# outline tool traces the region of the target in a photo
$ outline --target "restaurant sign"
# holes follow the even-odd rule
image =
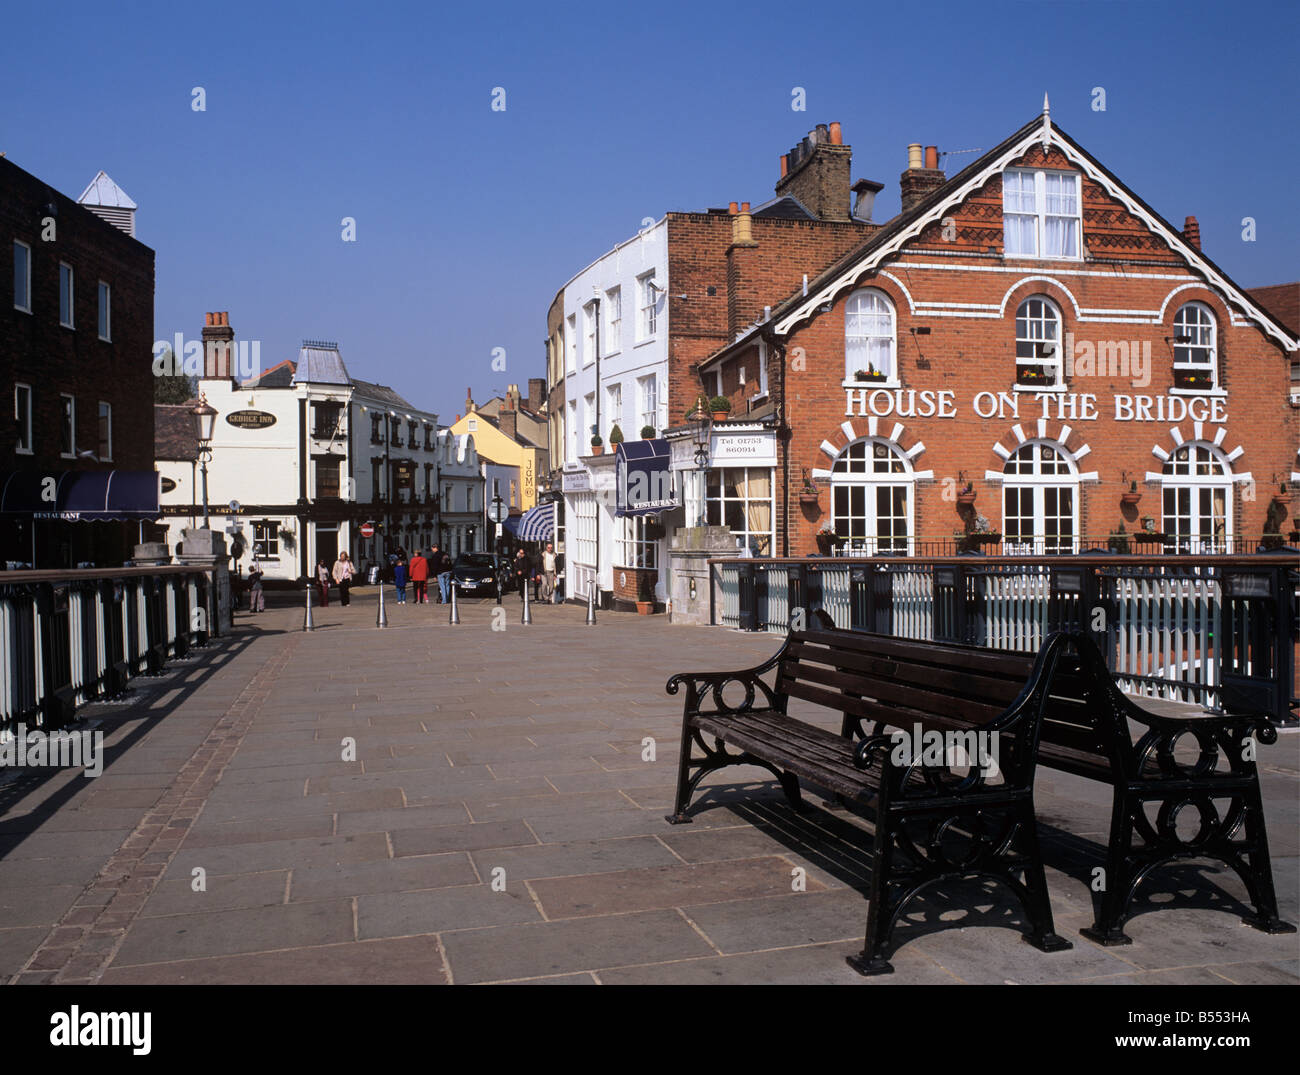
[[[229,413],[225,417],[228,424],[243,429],[261,429],[274,425],[277,420],[275,415],[268,412],[256,410],[240,410]]]

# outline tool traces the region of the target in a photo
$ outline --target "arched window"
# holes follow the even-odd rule
[[[1078,528],[1078,472],[1072,461],[1055,441],[1031,441],[1024,444],[1008,458],[1004,466],[1003,502],[1004,506],[1004,552],[1021,555],[1068,553],[1076,551]]]
[[[1165,551],[1195,554],[1227,551],[1231,536],[1230,490],[1232,478],[1229,464],[1216,446],[1202,442],[1191,442],[1176,449],[1163,465],[1162,490],[1163,531],[1166,536]]]
[[[831,473],[833,525],[837,537],[847,541],[850,552],[861,554],[909,553],[912,529],[913,477],[911,464],[894,443],[870,438],[855,441],[847,446],[834,461]]]
[[[1174,380],[1176,389],[1209,390],[1217,387],[1216,334],[1215,320],[1209,308],[1201,302],[1191,302],[1180,307],[1174,318]]]
[[[845,309],[846,381],[856,383],[897,383],[894,309],[888,298],[877,289],[858,290],[849,296]]]
[[[1039,389],[1064,386],[1061,352],[1061,315],[1054,303],[1042,296],[1032,296],[1019,305],[1016,316],[1016,381],[1018,385]]]

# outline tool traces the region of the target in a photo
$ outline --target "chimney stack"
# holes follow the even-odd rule
[[[849,221],[849,180],[852,152],[850,146],[843,144],[841,125],[837,122],[829,124],[819,124],[781,160],[782,173],[774,191],[779,197],[788,194],[794,197],[822,221]]]
[[[1201,250],[1201,239],[1199,225],[1196,216],[1186,216],[1182,233],[1186,241],[1197,250]]]
[[[473,413],[476,409],[472,399],[472,389],[467,386],[467,394],[465,404],[465,411],[466,415]]]
[[[231,345],[234,338],[234,333],[228,322],[228,312],[207,312],[205,316],[205,325],[202,331],[202,336],[204,359],[204,379],[232,379]]]
[[[545,404],[545,396],[546,382],[544,378],[529,378],[528,383],[528,409],[535,414],[542,414]]]
[[[939,153],[936,146],[926,146],[923,154],[921,144],[913,143],[908,146],[908,169],[900,176],[901,209],[905,213],[919,203],[928,195],[946,182],[946,176],[938,166]]]
[[[517,431],[517,423],[518,413],[516,410],[503,408],[498,412],[497,419],[497,423],[500,430],[508,437],[512,440],[516,439]]]

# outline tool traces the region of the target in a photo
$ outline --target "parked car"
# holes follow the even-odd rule
[[[495,597],[499,582],[509,571],[504,557],[489,553],[461,553],[453,564],[453,578],[461,594],[474,595],[486,592]]]

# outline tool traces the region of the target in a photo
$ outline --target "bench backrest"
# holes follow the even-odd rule
[[[1012,780],[1031,777],[1038,740],[1038,716],[1046,704],[1048,682],[1068,643],[1063,635],[1050,638],[1036,657],[1012,653],[999,653],[956,644],[924,642],[865,632],[813,630],[791,633],[779,664],[775,690],[780,694],[826,707],[844,714],[846,735],[857,720],[864,734],[873,734],[876,721],[889,729],[961,730],[1008,727],[1007,733],[999,732],[998,763]],[[1012,714],[1032,709],[1031,719],[1011,721]]]

